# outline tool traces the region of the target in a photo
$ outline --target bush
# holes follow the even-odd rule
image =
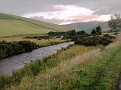
[[[0,59],[8,57],[13,55],[20,54],[20,53],[32,51],[34,49],[38,48],[39,47],[36,43],[28,41],[23,41],[15,42],[11,42],[1,41],[0,44]]]
[[[95,46],[100,44],[106,46],[113,42],[114,37],[107,35],[103,35],[105,36],[100,37],[102,36],[90,36],[81,38],[75,41],[75,44],[80,45],[91,46]]]

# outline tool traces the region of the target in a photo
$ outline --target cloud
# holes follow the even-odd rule
[[[108,21],[110,19],[111,15],[88,15],[90,16],[85,16],[79,17],[81,16],[75,17],[74,16],[72,20],[66,20],[61,23],[60,24],[60,25],[73,23],[80,22],[85,22],[96,21],[101,22],[99,21],[103,22]]]
[[[88,8],[93,11],[97,11],[94,13],[100,15],[112,14],[116,12],[120,12],[121,14],[121,0],[28,0],[30,1],[26,0],[0,0],[0,12],[2,12],[18,15],[20,16],[24,14],[38,12],[43,12],[52,11],[54,10],[52,6],[55,5],[72,5],[76,6],[76,5],[81,7]]]
[[[99,15],[93,14],[96,12],[92,10],[87,8],[81,7],[74,5],[53,5],[53,7],[54,11],[40,12],[27,14],[23,15],[23,17],[32,18],[42,18],[46,20],[54,20],[58,21],[57,20],[61,22],[58,24],[67,24],[77,22],[82,22],[97,21],[105,21],[109,20],[110,15]]]
[[[72,5],[55,5],[53,6],[55,10],[56,11],[48,12],[40,12],[38,13],[26,14],[22,16],[30,18],[35,17],[42,17],[46,19],[54,19],[52,18],[61,19],[65,19],[63,20],[67,19],[67,20],[72,18],[69,18],[74,16],[81,15],[90,15],[95,12],[91,10],[86,8],[76,6]]]

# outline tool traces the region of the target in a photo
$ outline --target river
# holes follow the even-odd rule
[[[0,75],[11,75],[13,70],[17,70],[24,67],[25,65],[37,60],[37,59],[41,59],[47,57],[56,53],[57,51],[63,49],[61,48],[66,48],[70,45],[75,43],[73,42],[66,42],[68,43],[63,43],[51,46],[49,46],[41,48],[31,51],[33,52],[22,53],[24,54],[15,55],[11,57],[5,58],[0,61]]]

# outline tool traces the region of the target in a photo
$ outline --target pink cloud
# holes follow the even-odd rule
[[[54,5],[54,7],[53,5],[54,9],[59,10],[60,10],[60,11],[65,9],[63,5]]]
[[[67,23],[82,22],[97,21],[108,21],[110,16],[111,15],[95,15],[94,12],[96,12],[87,8],[77,6],[73,5],[55,5],[52,7],[56,10],[55,11],[41,12],[28,14],[22,15],[25,17],[32,18],[37,17],[41,17],[46,20],[49,19],[47,20],[52,20],[54,19],[60,21],[60,24]]]

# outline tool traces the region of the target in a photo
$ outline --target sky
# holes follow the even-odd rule
[[[61,25],[66,24],[81,22],[99,21],[104,22],[109,20],[111,15],[112,15],[115,13],[120,13],[121,11],[121,0],[0,0],[0,12],[16,15],[24,17],[31,18],[35,19],[52,23]]]

